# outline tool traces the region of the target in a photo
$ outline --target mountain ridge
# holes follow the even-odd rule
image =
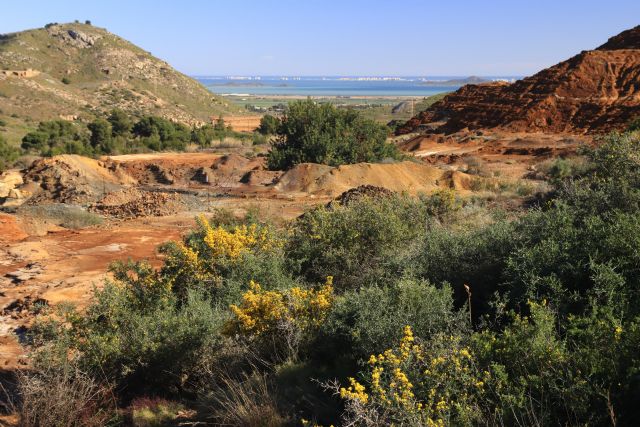
[[[640,26],[615,35],[597,49],[582,52],[568,59],[512,84],[500,83],[477,85],[466,85],[411,119],[398,130],[399,134],[415,131],[422,125],[436,122],[435,133],[452,133],[466,129],[473,130],[498,128],[506,131],[587,134],[596,134],[623,129],[630,120],[640,114]]]

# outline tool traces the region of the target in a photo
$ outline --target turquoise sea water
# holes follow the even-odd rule
[[[462,84],[438,83],[462,78],[453,76],[419,77],[387,78],[331,77],[275,77],[269,76],[247,77],[237,77],[195,76],[198,80],[214,93],[230,95],[265,95],[336,96],[426,96],[456,90]],[[502,79],[511,80],[516,77],[508,76],[504,77],[485,77],[489,80]]]

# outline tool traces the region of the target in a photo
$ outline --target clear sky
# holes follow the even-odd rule
[[[90,19],[94,25],[106,28],[160,57],[187,74],[212,75],[528,75],[584,50],[593,48],[605,42],[607,38],[640,23],[640,0],[387,0],[178,0],[0,0],[0,34],[43,26],[47,23]]]

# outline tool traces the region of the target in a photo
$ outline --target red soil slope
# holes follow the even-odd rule
[[[512,84],[500,83],[480,85],[466,85],[408,121],[399,133],[408,133],[416,130],[419,126],[437,122],[433,128],[438,132],[451,133],[467,128],[471,130],[496,128],[514,132],[545,132],[550,133],[595,134],[623,128],[633,118],[640,115],[640,25],[614,37],[595,50],[585,51],[561,63]]]

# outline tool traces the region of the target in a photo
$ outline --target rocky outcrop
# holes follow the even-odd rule
[[[79,48],[89,48],[95,45],[96,41],[98,40],[103,36],[96,34],[89,34],[78,30],[70,29],[61,29],[60,31],[50,30],[50,33],[55,37],[59,37],[67,43]]]
[[[551,133],[596,134],[624,128],[631,119],[640,114],[640,25],[614,37],[596,50],[586,51],[534,75],[511,84],[497,83],[465,86],[432,106],[407,122],[397,133],[408,133],[435,122],[434,130],[439,133],[452,133],[467,128],[471,130],[499,128],[504,130],[518,132],[546,132]]]

